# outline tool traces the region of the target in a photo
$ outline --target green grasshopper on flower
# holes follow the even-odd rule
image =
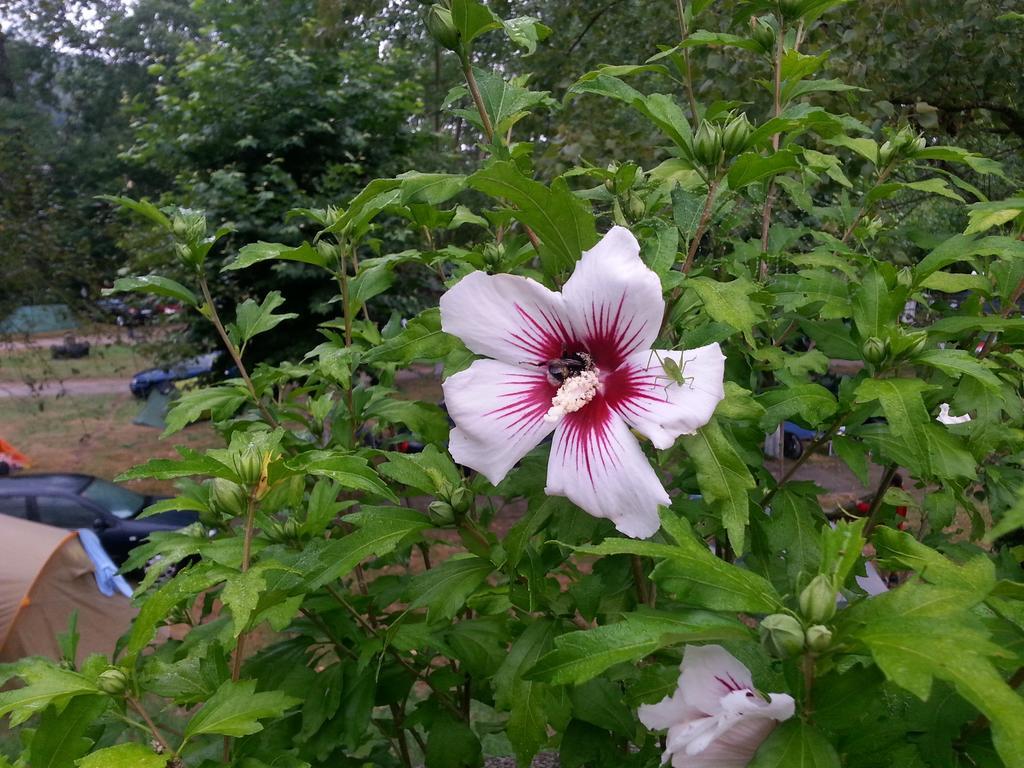
[[[692,362],[695,358],[688,360],[683,360],[681,365],[671,358],[662,358],[657,349],[652,349],[648,361],[647,367],[650,368],[651,360],[656,357],[664,374],[655,376],[655,380],[661,379],[669,381],[663,388],[666,402],[668,402],[668,388],[674,384],[681,387],[685,385],[692,389],[694,376],[684,376],[685,367],[688,362]]]

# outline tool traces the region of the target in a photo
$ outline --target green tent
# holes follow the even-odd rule
[[[78,327],[69,307],[64,304],[51,304],[49,305],[35,305],[23,306],[17,309],[0,322],[0,334],[32,334],[73,329]]]

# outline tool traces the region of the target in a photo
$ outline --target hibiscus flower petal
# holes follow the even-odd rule
[[[635,429],[650,439],[655,447],[662,449],[670,448],[680,435],[692,434],[709,421],[717,405],[724,397],[724,357],[717,343],[695,349],[682,351],[646,350],[634,352],[617,371],[613,372],[606,380],[606,395],[617,412]],[[683,383],[676,382],[666,373],[662,361],[673,361],[680,369]]]
[[[541,364],[564,355],[564,350],[574,344],[573,335],[562,297],[532,279],[507,274],[489,275],[483,272],[472,272],[440,297],[441,329],[460,338],[472,352],[514,364]]]
[[[757,749],[777,724],[773,720],[757,719],[744,719],[734,723],[712,741],[700,753],[692,754],[682,751],[676,752],[673,759],[673,766],[684,768],[745,768],[750,762]]]
[[[669,504],[670,499],[627,424],[599,397],[580,410],[566,415],[556,429],[549,461],[546,494],[566,496],[590,515],[612,520],[619,531],[633,538],[649,538],[661,527],[657,507]]]
[[[550,407],[555,388],[548,381],[545,372],[493,360],[475,360],[469,368],[446,379],[443,385],[446,407],[456,426],[450,433],[449,450],[455,461],[478,471],[494,484],[499,483],[513,466],[548,435],[556,426],[543,418]]]
[[[741,690],[754,690],[750,670],[722,647],[718,645],[710,645],[700,646],[688,645],[684,653],[679,684],[687,704],[709,715],[717,715],[723,712],[722,699],[731,692]]]
[[[664,698],[656,704],[642,705],[638,708],[638,716],[642,724],[648,728],[654,730],[667,729],[680,723],[701,716],[701,714],[687,705],[680,691],[676,690],[672,695]]]
[[[561,291],[577,337],[600,369],[607,371],[615,370],[634,351],[650,348],[659,332],[665,308],[659,277],[644,264],[639,255],[639,244],[629,230],[614,226],[597,245],[584,253]]]

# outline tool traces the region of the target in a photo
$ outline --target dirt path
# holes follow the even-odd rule
[[[0,382],[0,398],[18,398],[42,396],[90,395],[125,394],[129,392],[129,380],[124,378],[78,378],[61,381],[48,380],[33,384],[28,384],[21,382]]]

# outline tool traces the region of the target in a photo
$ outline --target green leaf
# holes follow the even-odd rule
[[[919,379],[891,379],[867,379],[860,384],[855,392],[858,402],[879,401],[889,423],[889,432],[900,442],[899,455],[890,455],[888,459],[899,462],[916,473],[939,477],[976,477],[975,461],[948,429],[932,422],[921,398],[921,392],[930,387]]]
[[[784,149],[767,156],[763,156],[756,152],[746,152],[738,156],[733,162],[728,172],[727,178],[730,189],[738,190],[750,184],[776,175],[787,171],[800,169],[800,165],[794,152],[788,149]]]
[[[963,291],[975,291],[987,295],[991,289],[989,281],[981,275],[938,271],[930,274],[920,282],[920,288],[947,293],[959,293]]]
[[[440,314],[438,308],[434,307],[424,311],[408,322],[400,333],[367,352],[363,357],[364,361],[370,363],[394,363],[405,365],[418,360],[431,361],[440,361],[459,346],[459,341],[441,330]]]
[[[851,337],[851,330],[849,325],[840,320],[820,320],[813,322],[800,322],[800,329],[815,341],[816,347],[831,358],[845,360],[856,360],[861,358],[861,350]]]
[[[497,16],[481,3],[476,0],[452,0],[451,5],[452,20],[461,38],[461,43],[467,45],[480,35],[486,32],[500,27],[501,23]]]
[[[304,263],[320,267],[328,271],[333,271],[326,255],[305,241],[299,246],[295,247],[277,243],[269,243],[260,241],[243,246],[240,250],[237,257],[223,266],[222,271],[243,269],[260,262],[271,260],[280,260]]]
[[[831,743],[819,732],[810,725],[794,717],[776,727],[758,749],[753,758],[748,764],[748,768],[840,768],[841,762]]]
[[[853,319],[862,341],[870,337],[887,338],[887,325],[895,321],[898,310],[902,308],[902,302],[897,306],[885,281],[878,269],[872,268],[863,275],[859,286],[852,296],[853,308]]]
[[[757,400],[765,409],[765,414],[760,420],[760,427],[766,432],[772,432],[780,423],[797,415],[812,427],[820,425],[836,412],[838,405],[835,398],[830,391],[817,384],[810,383],[784,387],[768,391],[758,396]]]
[[[152,203],[145,199],[137,201],[126,197],[106,195],[98,195],[98,199],[113,203],[143,216],[163,229],[169,232],[173,228],[170,219]]]
[[[526,55],[531,55],[536,51],[537,43],[549,36],[552,30],[535,17],[523,16],[501,21],[507,35],[512,42],[526,50]]]
[[[534,108],[542,104],[553,103],[548,91],[532,91],[487,70],[474,68],[474,72],[484,109],[490,118],[495,135],[501,136]],[[482,129],[485,128],[476,108],[455,111]]]
[[[511,213],[517,220],[530,227],[541,240],[541,258],[546,270],[553,274],[568,271],[580,257],[583,251],[593,246],[597,241],[594,217],[586,203],[573,195],[563,180],[556,180],[550,188],[528,178],[512,163],[502,161],[493,164],[472,175],[469,180],[470,186],[493,197],[506,200],[516,208]]]
[[[77,696],[100,693],[94,682],[78,673],[58,667],[55,663],[40,659],[29,659],[18,662],[11,670],[26,683],[24,687],[0,692],[0,716],[9,715],[11,726],[16,727],[33,715],[39,713],[51,704],[60,705]]]
[[[822,549],[820,573],[828,575],[836,589],[843,589],[861,554],[865,543],[863,531],[867,521],[864,517],[853,522],[839,521],[832,527],[821,528],[821,545]]]
[[[77,758],[86,754],[95,741],[85,735],[103,714],[112,701],[110,697],[101,695],[75,696],[63,709],[48,707],[43,713],[38,727],[33,735],[29,748],[29,764],[34,768],[72,768]]]
[[[694,435],[682,437],[682,443],[695,465],[698,484],[705,501],[720,516],[734,551],[739,555],[744,551],[745,531],[749,514],[749,493],[756,485],[749,469],[714,418]]]
[[[236,637],[246,630],[249,620],[256,609],[262,592],[266,589],[266,581],[264,575],[264,568],[258,566],[245,572],[239,573],[228,578],[223,589],[220,594],[220,599],[231,612],[233,624],[233,636]]]
[[[873,164],[877,164],[878,158],[878,144],[873,139],[865,138],[855,138],[840,134],[826,139],[825,143],[834,146],[841,146],[854,152]]]
[[[418,576],[413,580],[407,593],[410,610],[423,607],[428,609],[428,622],[438,618],[451,619],[494,569],[493,563],[480,557],[468,556],[466,557],[451,557],[438,566]]]
[[[450,428],[447,415],[439,406],[429,403],[401,400],[394,397],[385,397],[373,402],[363,413],[368,417],[377,418],[392,424],[404,424],[408,429],[427,443],[443,444],[447,442]]]
[[[211,457],[182,446],[177,448],[182,459],[154,459],[120,474],[114,480],[118,482],[148,478],[166,480],[199,475],[218,477],[238,482],[239,478],[234,469]]]
[[[668,273],[678,258],[679,229],[659,219],[650,221],[650,234],[642,238],[641,257],[646,265],[653,271],[661,277]]]
[[[174,299],[194,308],[199,306],[199,298],[195,293],[183,285],[171,279],[159,276],[151,275],[149,276],[127,277],[117,279],[112,288],[102,290],[104,295],[121,292],[138,292],[162,296]]]
[[[763,568],[770,574],[776,573],[775,567],[784,568],[787,586],[795,595],[818,572],[822,553],[821,532],[827,525],[814,492],[816,487],[805,488],[805,484],[790,482],[780,487],[771,501],[770,516],[755,515],[753,522],[755,529],[759,528],[768,546],[768,552],[761,560],[768,559]],[[773,579],[774,583],[780,583],[779,579]]]
[[[913,358],[913,362],[933,367],[955,378],[962,376],[968,376],[976,380],[986,387],[999,390],[1003,384],[986,364],[965,350],[955,349],[936,349],[925,351]]]
[[[983,232],[994,227],[1003,225],[1019,217],[1024,211],[1024,198],[1014,198],[999,201],[979,203],[969,206],[968,212],[969,222],[967,227],[964,231],[965,235]]]
[[[697,30],[692,32],[673,50],[690,47],[736,47],[759,53],[762,51],[760,44],[750,38],[726,33],[703,30]]]
[[[287,695],[280,691],[256,692],[256,680],[244,680],[239,682],[225,681],[208,701],[189,721],[184,732],[184,741],[202,734],[215,734],[237,737],[245,736],[261,731],[263,727],[259,720],[269,718],[280,718],[288,710],[300,704],[301,700]]]
[[[139,743],[129,742],[98,750],[75,762],[78,768],[165,768],[169,758],[165,755],[158,755],[150,748]]]
[[[347,489],[363,491],[375,494],[394,502],[399,500],[390,489],[382,483],[376,472],[368,466],[366,458],[341,451],[319,450],[304,453],[286,462],[285,466],[292,471],[332,479]]]
[[[1005,765],[1017,768],[1024,766],[1024,700],[1007,684],[986,656],[1007,655],[1006,651],[991,643],[983,632],[950,619],[939,622],[929,617],[919,618],[901,617],[887,620],[876,620],[860,628],[855,635],[870,651],[876,663],[888,679],[924,700],[928,700],[934,678],[949,681],[961,696],[972,704],[990,720],[994,744]]]
[[[593,555],[633,554],[658,558],[662,561],[656,567],[652,577],[670,592],[676,592],[682,603],[718,611],[740,611],[752,613],[771,613],[782,609],[781,600],[772,585],[761,576],[720,559],[711,552],[704,541],[696,538],[686,520],[679,520],[672,525],[679,527],[679,535],[672,534],[678,543],[673,545],[619,538],[606,539],[599,544],[576,547],[578,552]]]
[[[663,647],[680,643],[714,640],[741,640],[750,637],[750,631],[736,619],[700,611],[659,612],[644,611],[625,615],[621,621],[596,627],[590,630],[572,632],[555,637],[555,649],[542,657],[525,675],[526,679],[543,681],[553,684],[568,684],[577,685],[595,677],[616,664],[638,660]]]
[[[677,103],[670,97],[664,94],[645,95],[617,78],[598,70],[597,74],[589,73],[579,80],[569,89],[567,96],[582,93],[589,93],[619,100],[629,105],[653,123],[688,157],[692,157],[692,130],[686,117]]]
[[[695,277],[687,279],[684,285],[694,290],[702,302],[707,313],[713,320],[727,324],[740,331],[752,342],[751,333],[754,325],[764,317],[763,308],[754,302],[751,297],[757,290],[755,285],[747,278],[741,277],[728,282],[722,282],[706,277]]]
[[[469,725],[446,715],[436,719],[429,729],[425,757],[425,768],[475,768],[483,764],[482,749],[479,738]]]
[[[285,320],[297,318],[297,313],[274,314],[274,310],[281,306],[285,301],[283,297],[279,291],[271,291],[266,296],[261,304],[257,304],[254,299],[248,299],[236,307],[236,321],[228,330],[236,346],[244,348],[248,341],[258,334],[271,330]]]
[[[188,425],[207,416],[215,420],[221,420],[232,416],[249,398],[249,391],[240,383],[195,389],[182,393],[172,404],[165,418],[166,429],[161,436],[165,437],[179,431]]]
[[[494,677],[495,705],[499,708],[510,712],[507,728],[507,733],[520,764],[528,765],[536,753],[548,738],[548,724],[568,720],[567,708],[561,692],[556,693],[546,684],[524,679],[524,673],[534,665],[541,656],[551,648],[557,625],[549,619],[539,619],[528,625],[511,646],[504,662]]]
[[[133,660],[151,641],[157,629],[167,618],[174,608],[180,604],[193,601],[204,591],[220,583],[233,574],[233,570],[205,561],[176,574],[173,579],[161,586],[144,601],[129,633],[126,650],[128,662]]]
[[[363,506],[358,513],[346,516],[346,520],[357,525],[359,529],[339,539],[332,539],[326,543],[321,551],[315,553],[316,564],[309,567],[307,577],[302,585],[304,591],[310,591],[346,575],[364,560],[370,557],[379,557],[392,551],[405,539],[431,527],[430,521],[417,511],[398,508]]]
[[[984,554],[979,554],[963,565],[958,565],[935,550],[919,542],[909,533],[882,526],[875,530],[873,538],[877,556],[882,567],[898,570],[913,570],[929,583],[970,592],[978,592],[978,603],[991,592],[996,583],[995,565]]]

